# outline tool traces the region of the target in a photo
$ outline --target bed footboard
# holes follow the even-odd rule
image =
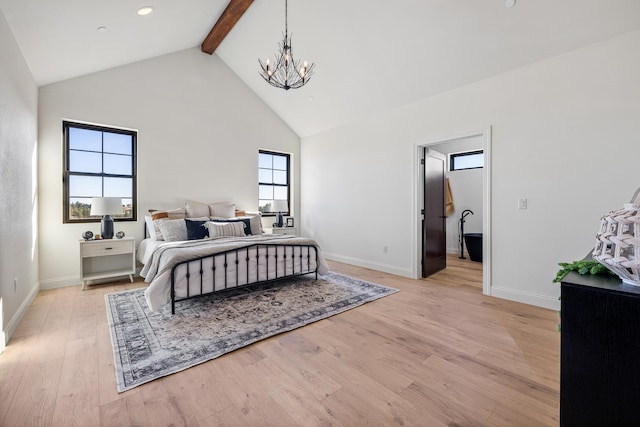
[[[227,290],[275,281],[285,278],[315,273],[317,280],[318,272],[318,249],[312,245],[274,244],[255,244],[243,247],[180,262],[171,269],[171,295],[172,314],[175,314],[175,302],[200,297]]]

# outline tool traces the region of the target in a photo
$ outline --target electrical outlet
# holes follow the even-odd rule
[[[14,294],[17,290],[17,288],[18,278],[14,278]]]
[[[527,199],[525,198],[521,198],[519,199],[518,200],[518,209],[525,210],[527,209]]]
[[[388,253],[388,246],[386,245],[384,245],[382,249],[384,254]]]

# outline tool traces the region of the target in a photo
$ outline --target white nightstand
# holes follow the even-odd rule
[[[273,227],[272,230],[272,234],[287,235],[292,235],[297,236],[297,229],[294,227]]]
[[[104,239],[98,240],[80,241],[80,275],[82,282],[82,290],[86,289],[87,281],[108,278],[123,276],[129,276],[132,284],[136,266],[135,251],[135,239],[130,237],[121,239]]]

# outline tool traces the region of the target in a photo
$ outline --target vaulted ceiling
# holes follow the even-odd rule
[[[514,7],[506,8],[503,0],[289,0],[289,28],[296,57],[316,62],[316,73],[311,82],[301,89],[285,91],[268,86],[258,75],[258,58],[273,57],[284,30],[284,0],[254,0],[214,52],[300,136],[308,136],[372,114],[391,109],[620,34],[640,28],[640,0],[518,0]],[[143,3],[129,0],[90,1],[80,0],[0,0],[0,5],[37,84],[42,85],[188,48],[199,47],[228,4],[228,0],[147,0]],[[154,13],[141,17],[135,11],[143,5],[153,5]]]

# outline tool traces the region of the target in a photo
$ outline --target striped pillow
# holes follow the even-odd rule
[[[242,222],[212,222],[210,221],[206,223],[207,230],[208,228],[209,237],[223,237],[227,236],[232,237],[244,237],[245,235],[244,229],[246,225]]]

